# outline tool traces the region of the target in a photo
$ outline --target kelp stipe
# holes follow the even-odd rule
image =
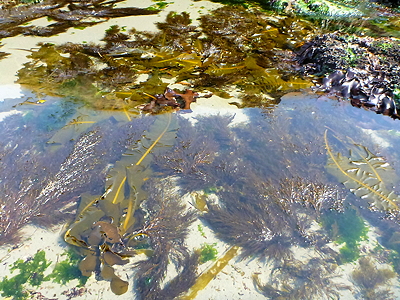
[[[328,171],[338,178],[349,190],[357,196],[368,201],[372,210],[379,210],[395,215],[399,210],[400,196],[390,189],[396,182],[396,177],[393,170],[383,157],[377,157],[364,146],[353,143],[350,147],[350,156],[346,157],[339,152],[335,154],[330,146],[328,138],[328,130],[325,130],[324,139],[328,157],[327,167]]]
[[[65,241],[81,249],[81,253],[85,256],[79,266],[83,276],[90,276],[92,272],[97,271],[101,266],[101,276],[105,279],[111,281],[111,289],[116,294],[124,294],[128,288],[128,282],[122,280],[116,276],[112,266],[116,264],[125,264],[129,261],[123,258],[134,255],[136,251],[131,251],[128,246],[135,223],[135,213],[141,202],[148,196],[142,188],[143,183],[147,180],[151,173],[149,166],[152,154],[163,147],[170,147],[174,143],[177,126],[177,120],[174,114],[158,115],[149,130],[137,145],[132,145],[124,155],[121,160],[115,163],[115,167],[110,172],[106,182],[105,192],[100,196],[82,195],[81,200],[75,220],[65,234]]]

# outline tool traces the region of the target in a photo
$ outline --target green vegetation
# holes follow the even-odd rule
[[[205,238],[206,238],[206,236],[202,225],[200,224],[198,224],[198,228],[197,226],[199,233],[200,231],[201,236]]]
[[[329,234],[334,241],[340,244],[345,244],[340,250],[341,263],[346,263],[354,261],[359,258],[359,242],[366,239],[368,230],[362,218],[358,214],[355,208],[351,207],[346,209],[344,213],[340,213],[333,211],[326,212],[322,217],[323,226],[327,229]]]
[[[42,282],[47,280],[44,275],[44,272],[48,267],[51,263],[46,260],[45,256],[45,252],[43,250],[36,252],[35,257],[29,258],[25,261],[19,259],[15,262],[13,264],[11,268],[11,272],[14,272],[15,270],[19,270],[19,273],[13,277],[9,278],[6,275],[0,283],[1,295],[5,297],[13,297],[14,300],[23,299],[28,299],[29,293],[25,290],[24,285],[27,284],[34,286],[39,286]]]
[[[204,243],[201,248],[200,251],[200,253],[199,262],[202,263],[202,264],[211,260],[216,260],[218,253],[218,252],[215,247],[217,245],[216,243],[210,244]]]
[[[30,295],[27,289],[27,285],[38,287],[45,281],[52,281],[57,283],[64,284],[74,279],[78,279],[80,286],[84,285],[89,277],[82,276],[78,266],[80,258],[77,254],[72,251],[68,251],[63,254],[67,259],[57,263],[52,273],[47,276],[43,275],[52,262],[46,259],[44,250],[39,250],[34,256],[29,258],[26,260],[19,259],[13,263],[10,269],[13,274],[15,270],[18,270],[18,274],[12,277],[5,276],[0,283],[0,292],[3,297],[14,297],[11,299],[18,300],[30,299]]]
[[[79,270],[78,266],[82,258],[78,254],[71,250],[65,252],[62,256],[66,257],[66,259],[57,263],[54,268],[53,272],[45,278],[50,279],[56,283],[65,284],[74,279],[78,279],[79,283],[79,286],[84,286],[87,281],[88,277],[82,275],[80,270]]]

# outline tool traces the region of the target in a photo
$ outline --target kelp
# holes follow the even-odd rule
[[[108,163],[117,161],[126,149],[125,147],[139,140],[144,130],[149,124],[149,120],[145,118],[117,124],[111,118],[99,122],[93,127],[67,141],[62,148],[53,148],[54,144],[47,144],[55,130],[42,131],[47,121],[52,122],[52,118],[47,119],[44,113],[47,110],[42,110],[41,118],[36,118],[28,114],[24,117],[18,115],[9,117],[4,121],[0,123],[0,129],[2,136],[0,157],[1,189],[5,192],[0,199],[0,244],[16,242],[20,228],[31,222],[47,227],[71,219],[76,201],[81,193],[86,192],[97,193],[101,192]],[[55,110],[49,109],[47,113],[53,115]],[[29,122],[29,127],[20,125]],[[65,118],[59,118],[61,122],[66,122]],[[20,140],[16,141],[14,136],[19,136]],[[19,171],[15,172],[16,167]]]
[[[132,7],[118,8],[114,6],[122,0],[104,1],[106,0],[94,1],[68,1],[44,0],[39,3],[33,2],[27,5],[17,5],[21,3],[10,4],[5,8],[1,9],[0,14],[0,18],[2,21],[0,25],[0,38],[12,37],[19,34],[41,36],[50,36],[64,32],[73,27],[89,27],[104,21],[110,18],[123,17],[127,16],[156,14],[159,10],[151,9],[145,9]],[[28,25],[30,22],[43,17],[46,17],[53,21],[46,26],[40,26]]]
[[[19,73],[19,82],[39,93],[43,92],[80,99],[98,108],[131,109],[150,100],[147,95],[161,94],[167,86],[166,81],[174,83],[185,82],[198,92],[209,91],[227,97],[228,88],[234,86],[241,90],[242,95],[261,95],[265,93],[278,97],[284,92],[310,87],[310,83],[299,76],[293,50],[307,36],[313,32],[313,28],[308,23],[292,17],[275,18],[255,11],[251,12],[238,8],[225,7],[214,11],[212,15],[203,16],[199,27],[193,26],[187,13],[169,13],[165,22],[156,24],[160,31],[155,33],[141,32],[134,29],[126,31],[116,25],[111,26],[106,32],[103,40],[106,44],[72,44],[56,45],[44,44],[37,50],[33,50],[30,56],[31,60]]]
[[[80,264],[80,270],[84,276],[90,276],[92,272],[101,270],[101,276],[105,279],[111,281],[111,290],[117,295],[125,293],[128,288],[128,283],[114,274],[113,265],[123,265],[129,261],[123,258],[135,255],[135,251],[130,250],[130,241],[138,234],[133,229],[137,226],[136,217],[136,212],[143,200],[147,198],[146,192],[142,189],[142,185],[150,175],[149,164],[151,160],[151,155],[161,147],[168,147],[174,140],[174,132],[177,126],[175,117],[171,114],[165,114],[158,117],[152,126],[138,144],[131,145],[129,151],[125,153],[121,160],[116,162],[113,169],[109,172],[104,193],[100,197],[87,194],[82,195],[75,220],[65,234],[65,241],[80,248],[82,253],[85,257]],[[146,231],[143,235],[151,235]]]
[[[223,256],[218,259],[213,265],[197,277],[194,283],[187,294],[179,298],[183,300],[190,300],[195,299],[199,291],[205,288],[208,284],[208,283],[212,281],[218,273],[222,271],[225,266],[235,257],[240,248],[237,246],[232,246],[225,252]]]
[[[359,197],[368,201],[372,210],[379,210],[390,214],[398,211],[400,198],[392,189],[396,181],[396,177],[392,168],[383,157],[379,157],[373,154],[369,149],[362,145],[353,142],[349,146],[349,152],[350,156],[344,156],[341,152],[334,153],[329,143],[328,136],[328,130],[326,130],[324,137],[328,156],[327,169],[335,176],[354,194]]]

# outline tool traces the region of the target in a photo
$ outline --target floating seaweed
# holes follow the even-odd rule
[[[293,18],[276,19],[257,13],[252,13],[240,8],[221,8],[211,15],[202,17],[200,27],[192,26],[188,13],[169,13],[165,22],[156,24],[161,31],[155,33],[141,32],[134,29],[122,32],[121,28],[116,25],[111,26],[106,32],[104,37],[105,45],[68,43],[60,46],[45,44],[38,50],[31,51],[31,60],[19,73],[19,82],[37,92],[72,97],[92,104],[97,108],[132,109],[148,100],[147,95],[160,95],[167,87],[166,80],[187,83],[198,92],[209,91],[228,97],[227,88],[234,85],[247,97],[267,93],[273,95],[268,97],[253,97],[252,107],[257,105],[257,99],[278,98],[283,92],[310,87],[310,82],[301,78],[295,60],[295,55],[292,50],[312,29],[309,23]],[[164,104],[172,99],[165,99],[165,94],[158,100],[152,96],[146,109],[152,109],[157,101]],[[177,99],[186,104],[189,99],[188,89],[185,93],[176,92]],[[148,74],[147,79],[137,83],[138,76]],[[189,105],[180,105],[188,110]]]

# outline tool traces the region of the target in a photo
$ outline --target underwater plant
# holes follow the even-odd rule
[[[192,285],[197,275],[195,273],[199,258],[198,254],[190,255],[189,250],[185,247],[184,241],[188,233],[188,228],[195,220],[195,212],[187,209],[186,205],[181,202],[178,191],[172,184],[172,182],[162,182],[153,181],[148,184],[149,197],[144,203],[144,209],[147,214],[143,225],[137,230],[132,233],[132,237],[139,237],[144,236],[153,252],[149,259],[136,263],[138,270],[135,276],[136,280],[136,286],[140,299],[173,299],[186,290]],[[164,289],[161,285],[167,271],[167,265],[173,262],[178,274],[172,282],[174,286],[167,282]],[[132,238],[131,245],[135,245],[135,240]],[[185,279],[183,276],[191,275]],[[184,285],[178,285],[179,282]],[[168,298],[161,297],[163,295]]]
[[[367,257],[363,257],[358,260],[359,265],[357,269],[352,272],[352,278],[359,287],[361,291],[363,298],[367,300],[378,299],[376,300],[385,299],[394,299],[392,293],[387,289],[382,289],[382,286],[388,285],[388,281],[397,275],[390,269],[377,268],[371,260]]]
[[[7,118],[5,122],[0,122],[0,131],[2,135],[0,157],[2,162],[0,166],[1,175],[0,186],[4,193],[0,200],[1,209],[0,214],[0,244],[10,244],[17,241],[19,229],[31,222],[47,227],[71,219],[79,193],[86,192],[100,192],[106,175],[105,172],[108,162],[115,162],[126,151],[126,147],[139,139],[151,120],[144,118],[116,125],[112,118],[101,121],[81,134],[72,129],[75,135],[72,140],[69,130],[69,126],[59,129],[57,138],[53,130],[43,132],[42,123],[46,117],[25,120],[20,116],[16,115]],[[52,149],[53,143],[62,143],[65,147]],[[20,126],[28,121],[30,126]],[[21,140],[15,140],[15,136],[19,136]],[[48,144],[49,139],[55,141]],[[14,168],[19,169],[16,173]]]
[[[356,143],[350,139],[351,144],[347,145],[350,149],[350,157],[345,156],[340,152],[334,153],[329,143],[328,136],[328,130],[326,130],[324,136],[328,156],[327,169],[343,183],[352,193],[361,198],[367,200],[370,204],[370,209],[381,211],[387,213],[388,217],[396,220],[399,209],[399,196],[390,188],[395,185],[396,177],[393,169],[383,157],[379,157],[375,155],[364,146]]]
[[[250,186],[252,191],[246,191],[246,182],[236,182],[235,186],[240,185],[242,190],[239,195],[234,188],[224,187],[224,190],[217,193],[219,200],[218,204],[207,203],[208,211],[202,217],[215,232],[218,237],[231,244],[243,247],[241,257],[248,257],[256,256],[260,259],[266,259],[278,263],[292,259],[293,255],[291,248],[294,244],[303,247],[308,247],[312,245],[320,249],[328,242],[316,231],[310,230],[311,224],[318,216],[317,211],[332,208],[328,205],[342,200],[336,196],[337,190],[331,187],[325,186],[325,192],[317,193],[317,187],[314,191],[309,187],[313,185],[304,180],[297,179],[295,180],[288,180],[282,183],[288,193],[268,182]],[[315,199],[327,203],[325,207],[313,207]],[[297,197],[304,194],[303,198]]]
[[[114,164],[114,168],[109,172],[102,195],[82,194],[76,217],[65,234],[65,241],[77,247],[78,251],[86,257],[78,264],[83,276],[89,276],[94,272],[100,272],[102,278],[110,281],[111,290],[118,295],[126,293],[129,283],[116,275],[113,266],[118,265],[123,265],[129,262],[128,258],[135,255],[136,237],[149,237],[153,253],[148,261],[143,262],[143,274],[148,265],[152,266],[151,270],[158,273],[150,277],[155,280],[154,284],[157,285],[165,272],[165,267],[168,261],[168,248],[179,258],[179,262],[189,258],[189,253],[185,251],[182,242],[176,244],[186,233],[187,225],[194,221],[193,213],[182,214],[182,220],[174,214],[185,209],[176,199],[165,200],[160,208],[160,203],[147,207],[147,213],[151,219],[142,224],[144,213],[140,209],[142,202],[146,199],[147,206],[152,204],[142,186],[151,177],[151,171],[148,167],[153,154],[158,152],[164,147],[170,147],[173,143],[178,124],[175,115],[170,113],[157,116],[154,122],[140,141],[129,146],[128,150],[122,158]],[[148,294],[147,288],[148,282],[143,287],[143,293]],[[160,263],[159,268],[155,268],[154,263]],[[136,229],[143,225],[142,230]],[[184,251],[180,256],[178,251]],[[183,226],[179,231],[179,226]]]
[[[325,211],[321,219],[324,227],[328,232],[331,239],[340,244],[345,243],[345,245],[340,248],[340,254],[339,259],[341,263],[346,263],[354,261],[358,259],[360,255],[359,246],[359,242],[367,238],[368,229],[363,218],[359,216],[357,209],[351,206],[345,209],[344,212],[329,211]]]
[[[270,275],[269,283],[262,284],[258,274],[253,275],[254,284],[260,293],[270,299],[306,299],[310,300],[315,299],[340,299],[340,290],[351,289],[348,286],[335,282],[335,278],[340,277],[335,272],[334,267],[320,258],[313,258],[305,262],[302,262],[297,260],[287,261],[282,265],[273,269]]]

